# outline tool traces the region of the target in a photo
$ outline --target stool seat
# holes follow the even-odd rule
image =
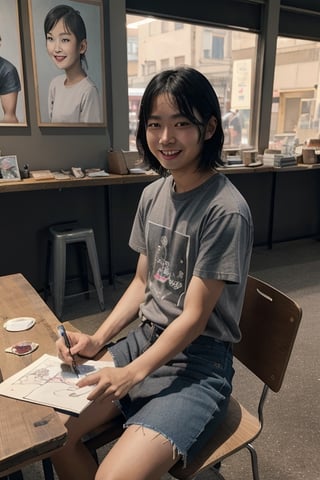
[[[58,318],[62,317],[62,312],[65,295],[66,273],[66,250],[68,244],[84,244],[85,246],[91,268],[94,284],[98,297],[101,310],[105,310],[103,288],[99,265],[94,233],[93,228],[85,228],[70,226],[66,224],[49,226],[49,241],[48,256],[50,256],[52,251],[52,260],[47,258],[47,284],[48,282],[50,266],[52,262],[52,286],[53,308],[55,313]],[[88,289],[86,292],[79,293],[87,293]]]

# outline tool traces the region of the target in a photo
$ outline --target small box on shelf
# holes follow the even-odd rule
[[[36,170],[30,171],[30,176],[36,180],[40,180],[53,179],[55,178],[53,173],[49,170],[45,170],[45,169],[43,170]]]

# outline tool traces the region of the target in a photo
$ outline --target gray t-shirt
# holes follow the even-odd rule
[[[238,327],[250,263],[253,240],[253,228],[251,216],[247,203],[239,192],[225,175],[218,173],[200,186],[188,192],[176,193],[173,186],[173,180],[171,176],[157,180],[145,188],[140,200],[129,243],[132,249],[147,256],[149,268],[145,300],[141,307],[141,317],[164,327],[174,320],[182,311],[186,292],[192,276],[197,276],[201,278],[223,280],[226,284],[215,308],[210,317],[204,334],[211,336],[219,340],[235,342],[240,341],[241,335]]]
[[[5,95],[9,93],[15,92],[19,92],[21,90],[21,86],[19,76],[16,67],[10,62],[2,57],[0,57],[0,95]]]

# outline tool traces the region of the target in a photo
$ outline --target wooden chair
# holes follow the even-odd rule
[[[263,425],[263,409],[268,390],[278,392],[281,388],[302,315],[302,310],[296,302],[283,293],[264,282],[249,276],[240,324],[242,335],[242,339],[240,343],[234,345],[234,356],[262,382],[262,393],[257,399],[258,407],[256,415],[251,413],[232,396],[230,402],[226,417],[209,442],[193,462],[184,468],[180,460],[169,472],[174,478],[190,480],[200,473],[219,464],[223,460],[242,449],[247,447],[251,456],[252,471],[254,480],[259,480],[257,455],[252,443],[262,431]],[[111,422],[101,427],[87,437],[84,442],[93,453],[98,448],[121,435],[123,420],[121,416]],[[216,469],[216,477],[223,478]]]

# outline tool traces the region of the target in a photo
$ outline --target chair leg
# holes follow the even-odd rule
[[[213,475],[212,480],[226,480],[220,472],[221,462],[220,462],[209,468],[210,471],[213,472],[214,476]]]
[[[94,449],[90,449],[88,448],[90,453],[95,461],[97,465],[99,465],[99,461],[98,456],[96,449],[92,448]]]
[[[212,480],[225,480],[225,478],[219,471],[215,470],[213,470],[214,472],[214,476]]]
[[[54,480],[54,472],[52,463],[50,459],[51,458],[46,458],[42,460],[42,463],[44,475],[45,480]]]
[[[253,479],[255,480],[259,480],[258,461],[257,454],[253,446],[250,443],[246,445],[246,448],[250,451],[252,469]]]

